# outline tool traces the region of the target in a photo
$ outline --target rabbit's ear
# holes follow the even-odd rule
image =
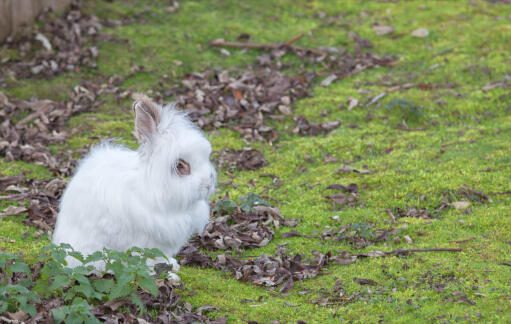
[[[145,97],[141,97],[140,99],[135,101],[132,107],[134,111],[135,115],[135,129],[134,134],[140,143],[145,143],[149,141],[157,132],[157,127],[160,121],[161,117],[161,109],[156,103],[152,102],[149,98]]]

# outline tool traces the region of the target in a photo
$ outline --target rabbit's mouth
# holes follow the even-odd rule
[[[209,198],[214,192],[215,191],[216,175],[214,168],[213,170],[210,174],[209,179],[205,180],[203,186],[204,198],[205,199]]]
[[[207,184],[202,187],[201,198],[203,199],[207,199],[213,194],[214,190],[215,189],[213,184]]]

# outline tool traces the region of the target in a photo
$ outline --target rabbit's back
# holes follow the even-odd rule
[[[134,194],[133,189],[137,188],[139,161],[138,153],[121,146],[110,143],[103,143],[96,147],[81,161],[75,174],[69,183],[61,199],[60,210],[53,239],[54,243],[70,243],[75,249],[83,251],[95,251],[104,247],[115,248],[115,242],[111,242],[114,237],[128,233],[119,233],[123,226],[129,225],[123,217],[124,211],[130,207],[128,202],[134,203],[130,196]]]

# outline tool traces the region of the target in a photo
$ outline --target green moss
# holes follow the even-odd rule
[[[31,163],[27,163],[22,161],[6,161],[4,158],[0,158],[0,175],[7,176],[11,176],[22,175],[28,178],[35,178],[39,179],[48,178],[52,176],[51,172],[43,166],[37,165]]]
[[[224,128],[207,134],[215,150],[252,146],[262,151],[270,164],[257,171],[236,172],[234,177],[219,169],[218,197],[228,191],[233,199],[254,192],[264,195],[280,208],[284,216],[301,220],[297,232],[311,235],[332,227],[355,223],[369,223],[376,228],[398,227],[413,240],[413,244],[389,241],[365,250],[402,248],[461,247],[462,253],[422,253],[405,257],[369,258],[347,266],[330,265],[323,276],[296,283],[289,296],[282,296],[277,290],[240,282],[216,270],[183,267],[180,274],[187,287],[184,299],[196,307],[206,304],[218,306],[215,316],[227,316],[233,324],[250,320],[288,322],[337,323],[343,320],[363,323],[380,321],[393,323],[463,321],[504,323],[511,309],[509,302],[509,276],[501,262],[508,262],[511,249],[508,230],[511,195],[498,193],[509,191],[511,116],[511,97],[506,86],[483,91],[486,84],[505,80],[510,73],[511,30],[509,26],[510,6],[492,4],[488,1],[403,1],[397,2],[351,1],[261,1],[256,3],[232,1],[184,1],[176,13],[166,12],[166,2],[97,1],[87,2],[87,10],[106,18],[123,19],[143,10],[142,22],[106,30],[116,36],[130,40],[129,44],[110,42],[100,43],[99,69],[64,75],[49,81],[21,81],[11,86],[7,93],[24,98],[34,96],[64,99],[64,94],[52,94],[99,73],[127,75],[133,65],[143,65],[149,72],[137,72],[120,86],[138,92],[170,86],[183,74],[214,67],[241,66],[253,62],[259,52],[230,49],[231,57],[224,56],[207,44],[214,39],[235,40],[240,33],[249,33],[254,42],[281,42],[313,29],[295,44],[303,46],[333,46],[353,52],[351,32],[369,39],[378,55],[393,54],[397,65],[366,70],[325,87],[314,87],[314,96],[296,102],[292,109],[313,121],[341,120],[341,127],[324,137],[302,137],[290,134],[292,120],[273,125],[282,132],[279,142],[272,144],[244,142],[239,134]],[[106,138],[115,138],[134,148],[137,143],[130,134],[133,124],[129,100],[116,101],[112,96],[102,96],[103,103],[94,111],[73,117],[68,124],[75,132],[66,145],[74,150]],[[457,189],[466,184],[490,195],[494,202],[484,205],[472,203],[469,211],[448,209],[432,220],[404,218],[393,224],[384,209],[411,206],[432,209],[443,200],[443,191]],[[283,227],[266,247],[247,251],[244,255],[272,254],[279,244],[287,243],[290,252],[309,254],[311,249],[324,252],[340,249],[356,251],[346,243],[303,238],[282,238]],[[361,199],[357,207],[334,210],[323,189],[333,183],[358,183]],[[14,219],[2,223],[2,237],[16,239],[16,243],[0,242],[5,249],[34,251],[45,242],[20,237],[27,229]],[[324,289],[331,289],[340,277],[347,295],[354,296],[350,304],[322,306],[314,304]],[[2,173],[12,175],[25,172],[27,177],[48,177],[47,169],[23,163],[0,160]],[[386,106],[396,99],[409,101],[422,113],[414,120],[406,111]],[[341,164],[372,170],[373,174],[336,173]],[[371,26],[376,23],[393,25],[394,34],[377,36]],[[367,288],[352,281],[354,277],[374,279],[380,285]],[[431,31],[427,38],[413,38],[410,33],[421,26]],[[274,174],[282,180],[282,185],[276,187],[269,178],[260,178],[259,174]],[[350,111],[346,109],[349,97],[357,98],[359,105]],[[329,16],[343,18],[333,24],[327,24],[320,11]],[[325,154],[335,157],[340,162],[323,164]],[[408,89],[388,90],[403,83],[416,85]],[[388,93],[373,105],[368,105],[371,99],[383,92]],[[474,304],[459,302],[461,292]],[[411,130],[398,129],[405,121]]]
[[[7,220],[3,219],[0,224],[0,250],[15,253],[22,253],[26,261],[30,263],[35,262],[37,258],[40,249],[49,243],[46,234],[39,238],[34,237],[35,228],[27,226],[18,221]]]

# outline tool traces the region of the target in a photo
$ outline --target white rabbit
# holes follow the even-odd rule
[[[173,257],[193,233],[200,233],[208,222],[210,213],[208,199],[215,189],[216,173],[210,161],[211,145],[202,133],[183,113],[178,111],[171,105],[162,108],[147,98],[139,96],[133,105],[135,116],[135,134],[140,144],[137,151],[109,142],[105,142],[95,147],[80,163],[75,174],[69,183],[62,197],[53,240],[54,244],[67,243],[85,255],[104,248],[123,251],[134,246],[145,248],[158,248],[169,258],[175,272],[179,270],[179,265]],[[81,263],[69,256],[67,265],[74,267]],[[155,260],[153,265],[165,260]]]

